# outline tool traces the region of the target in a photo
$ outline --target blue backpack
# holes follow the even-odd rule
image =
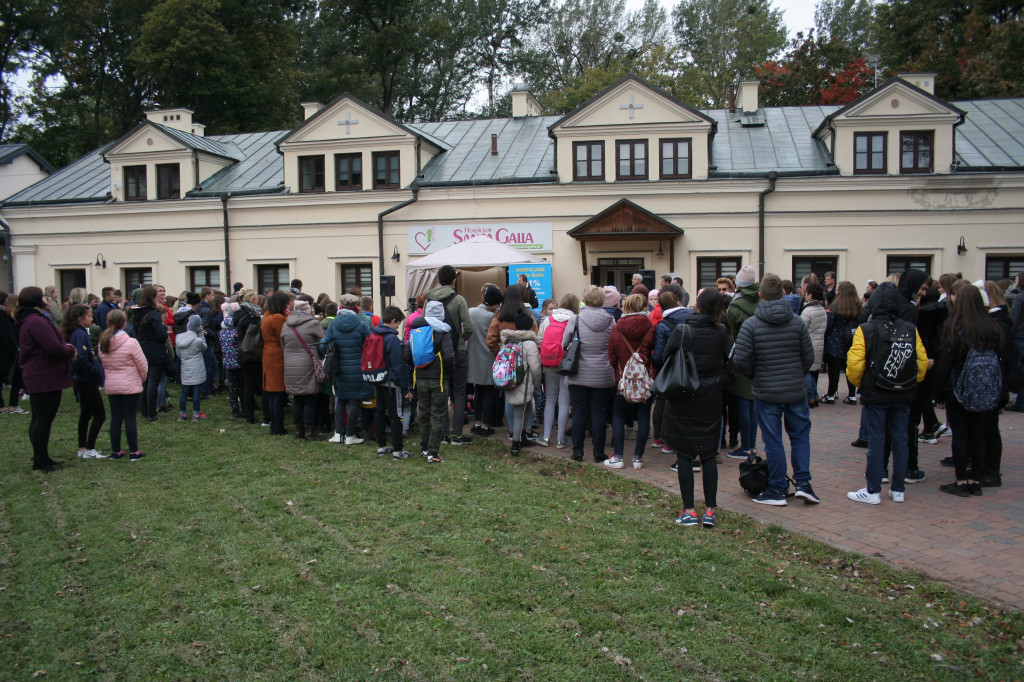
[[[967,412],[976,413],[990,412],[998,408],[1003,392],[1003,376],[1002,367],[997,353],[993,348],[982,351],[969,349],[962,371],[956,379],[954,390],[954,395]]]
[[[433,330],[429,325],[425,325],[411,330],[409,339],[414,367],[419,368],[427,367],[432,364],[439,354],[439,350],[435,350],[433,338]]]

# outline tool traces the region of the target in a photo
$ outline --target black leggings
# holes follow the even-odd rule
[[[52,425],[58,413],[62,396],[61,390],[30,394],[30,400],[31,418],[29,426],[29,437],[33,450],[33,466],[38,467],[48,466],[52,461],[48,453],[48,442],[50,437]]]
[[[96,441],[102,425],[106,419],[106,413],[98,385],[76,380],[74,386],[79,397],[80,413],[78,424],[78,448],[95,449]]]
[[[110,433],[112,453],[117,454],[121,449],[121,430],[123,425],[129,448],[129,452],[138,452],[137,423],[137,414],[142,393],[135,394],[108,395],[111,410]]]
[[[695,497],[694,492],[694,478],[692,466],[695,459],[692,455],[680,454],[678,458],[677,473],[684,509],[693,509]],[[712,453],[701,459],[701,470],[702,474],[705,505],[708,508],[717,508],[717,498],[718,472],[716,458],[716,453]]]
[[[252,361],[242,365],[242,412],[248,422],[255,423],[255,397],[257,393],[261,393],[262,371],[262,366],[261,362]],[[265,411],[263,416],[265,421],[269,421],[270,417],[269,413]]]
[[[845,373],[847,362],[845,358],[839,358],[829,355],[824,355],[825,361],[827,366],[828,384],[826,395],[831,396],[836,396],[839,388],[839,379],[841,373]],[[849,396],[856,396],[856,389],[847,379],[848,393]]]

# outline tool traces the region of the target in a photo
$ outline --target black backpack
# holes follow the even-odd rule
[[[917,383],[916,328],[912,323],[899,319],[889,319],[879,322],[870,321],[860,326],[865,335],[867,364],[863,382],[865,386],[874,389],[893,392],[901,392],[914,389]]]

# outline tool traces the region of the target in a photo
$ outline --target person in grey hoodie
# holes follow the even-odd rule
[[[608,345],[611,330],[614,324],[614,318],[602,309],[605,298],[604,289],[590,284],[584,289],[583,298],[584,306],[571,324],[567,325],[563,337],[563,347],[568,347],[576,335],[580,340],[580,356],[577,374],[567,378],[573,415],[572,426],[572,458],[578,462],[583,460],[586,427],[589,419],[593,436],[594,456],[595,463],[602,463],[606,458],[604,451],[606,438],[607,406],[615,392],[615,374],[608,357]]]
[[[207,377],[204,360],[204,353],[207,347],[204,337],[201,320],[198,315],[188,316],[186,331],[176,336],[176,347],[181,366],[180,373],[180,381],[182,388],[179,401],[179,411],[178,422],[187,420],[186,407],[189,394],[192,393],[193,412],[192,421],[200,421],[208,417],[200,411],[200,396],[201,388]]]
[[[752,317],[743,322],[733,348],[732,361],[738,372],[752,379],[755,408],[764,443],[769,469],[769,488],[752,499],[758,503],[779,506],[786,506],[787,467],[781,431],[784,417],[785,428],[790,440],[793,477],[797,485],[795,495],[812,504],[820,502],[810,484],[810,422],[804,377],[814,362],[814,349],[806,326],[782,297],[783,292],[781,278],[768,272],[762,279],[759,290],[760,303]]]

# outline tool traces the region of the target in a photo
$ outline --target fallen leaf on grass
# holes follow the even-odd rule
[[[312,565],[317,563],[317,559],[312,559],[308,561],[307,560],[307,565]]]
[[[936,653],[931,655],[931,658],[936,661],[941,662],[944,660],[943,656],[940,654]]]
[[[34,672],[32,676],[33,678],[46,676],[48,674],[46,670],[38,670]]]
[[[632,663],[630,659],[622,656],[618,655],[614,657],[613,662],[618,665],[623,667],[630,666]]]
[[[261,585],[256,585],[251,587],[251,590],[257,592],[261,589]]]
[[[290,500],[289,499],[286,503],[287,506],[293,506],[293,502]]]

